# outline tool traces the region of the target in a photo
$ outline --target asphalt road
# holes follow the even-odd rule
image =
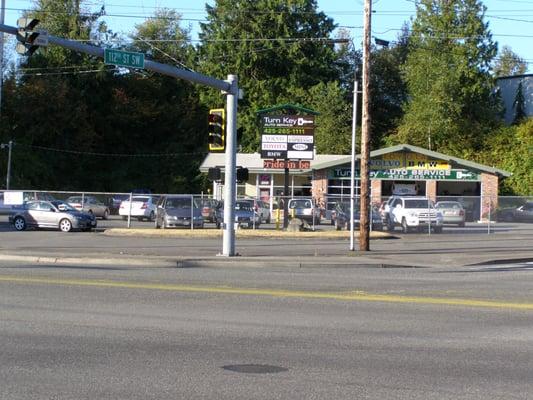
[[[532,368],[533,364],[533,271],[530,264],[475,266],[459,268],[237,268],[138,268],[106,266],[56,266],[2,263],[0,267],[0,383],[2,399],[405,399],[530,399],[533,392]]]

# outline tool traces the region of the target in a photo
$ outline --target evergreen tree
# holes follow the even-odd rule
[[[288,2],[284,0],[217,0],[213,6],[207,5],[207,23],[201,25],[200,37],[202,44],[199,48],[199,63],[201,72],[224,80],[228,74],[237,74],[240,87],[244,89],[244,99],[239,102],[239,125],[244,131],[241,145],[245,151],[257,151],[259,142],[256,110],[284,103],[296,103],[295,94],[301,90],[307,90],[322,82],[331,82],[338,79],[342,69],[339,65],[342,61],[330,40],[330,36],[334,28],[333,21],[317,10],[316,0],[296,0]],[[223,98],[218,92],[211,90],[203,90],[203,102],[210,107],[223,105]],[[301,105],[309,107],[305,98]]]
[[[394,140],[431,148],[446,153],[464,155],[467,150],[475,151],[480,149],[488,132],[496,124],[498,107],[491,95],[493,80],[490,74],[491,63],[496,54],[497,48],[488,29],[488,24],[483,21],[486,9],[479,0],[421,0],[417,6],[417,14],[413,24],[410,40],[410,50],[404,69],[410,100],[405,107],[405,115]]]
[[[523,95],[523,91],[522,82],[520,82],[518,86],[515,98],[513,103],[513,107],[515,110],[515,116],[513,122],[513,124],[518,124],[523,121],[526,117],[525,106],[525,100]]]

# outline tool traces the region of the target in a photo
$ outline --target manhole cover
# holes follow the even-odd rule
[[[288,371],[288,369],[282,367],[269,365],[253,364],[242,364],[238,365],[227,365],[222,367],[223,369],[235,372],[244,373],[259,374],[272,373],[276,373]]]

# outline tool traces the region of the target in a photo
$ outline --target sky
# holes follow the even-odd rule
[[[487,7],[486,19],[489,23],[489,28],[493,35],[493,40],[497,41],[500,49],[505,45],[510,46],[512,50],[528,63],[528,72],[533,72],[533,0],[484,0],[483,4]],[[108,15],[103,18],[114,32],[130,33],[135,25],[140,23],[158,8],[164,7],[174,9],[181,14],[185,26],[190,25],[193,39],[197,38],[199,21],[205,21],[205,1],[201,0],[87,0],[86,4],[98,7],[104,4]],[[372,36],[394,42],[403,24],[415,15],[415,0],[373,0]],[[319,9],[332,18],[338,26],[348,28],[356,45],[362,41],[364,0],[318,0]],[[23,11],[31,6],[32,0],[6,0],[6,24],[16,26],[16,21]]]

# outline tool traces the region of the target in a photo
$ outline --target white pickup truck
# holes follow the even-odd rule
[[[443,228],[443,217],[441,213],[435,209],[432,203],[429,199],[421,197],[407,197],[396,196],[389,202],[390,206],[388,219],[387,223],[389,227],[389,231],[393,231],[395,226],[401,226],[403,232],[406,233],[411,229],[421,230],[431,225],[435,233],[441,233]]]

